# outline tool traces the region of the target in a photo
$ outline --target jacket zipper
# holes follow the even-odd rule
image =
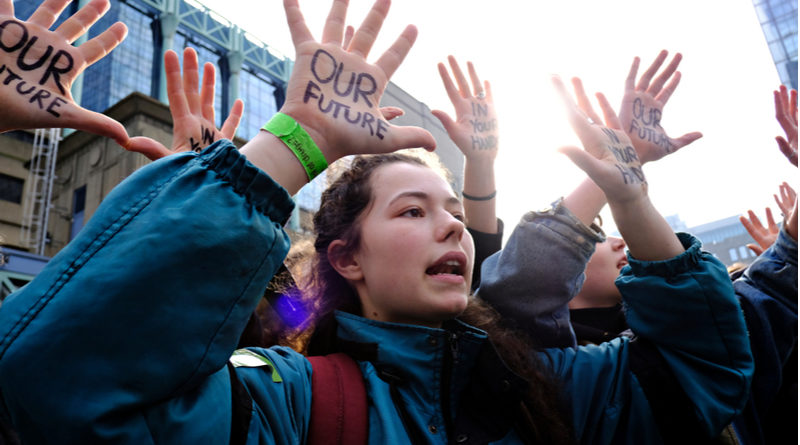
[[[453,431],[453,422],[451,410],[451,385],[453,369],[458,356],[458,337],[456,333],[450,332],[447,338],[447,350],[444,356],[442,383],[441,393],[442,407],[445,425],[445,433],[448,438],[452,437]]]

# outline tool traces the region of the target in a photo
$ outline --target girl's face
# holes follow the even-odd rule
[[[363,315],[368,318],[386,321],[437,327],[444,321],[459,315],[466,308],[474,257],[473,240],[465,228],[463,206],[448,184],[430,168],[401,162],[379,166],[370,179],[373,200],[359,218],[361,233],[360,248],[353,255],[347,278],[354,285],[362,303]]]
[[[605,242],[597,244],[595,250],[586,267],[585,273],[586,279],[579,295],[586,301],[592,302],[592,307],[609,307],[621,302],[621,294],[616,286],[615,281],[621,270],[627,263],[627,257],[625,251],[626,244],[622,238],[608,236]]]

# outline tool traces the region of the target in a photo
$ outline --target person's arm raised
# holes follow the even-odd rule
[[[570,96],[559,77],[553,77],[553,84],[565,103],[570,123],[583,144],[583,149],[574,146],[559,148],[565,154],[595,182],[603,191],[607,199],[617,227],[625,240],[632,255],[639,260],[654,261],[670,259],[685,251],[683,246],[666,221],[658,212],[650,201],[647,192],[647,182],[641,168],[641,162],[629,138],[622,130],[605,127],[595,123],[590,123]]]
[[[0,132],[23,129],[42,128],[72,128],[110,137],[124,147],[128,141],[128,135],[123,125],[108,116],[84,109],[75,103],[70,90],[75,79],[88,67],[104,57],[126,37],[127,29],[123,23],[117,22],[95,37],[76,47],[71,44],[87,32],[89,28],[107,12],[110,6],[109,0],[92,0],[53,31],[49,29],[72,0],[45,0],[27,21],[21,21],[14,16],[13,0],[0,0],[0,104]]]
[[[344,156],[353,154],[386,153],[405,148],[422,147],[431,150],[435,148],[435,140],[429,132],[419,127],[401,127],[390,124],[385,120],[379,107],[381,97],[391,77],[408,53],[417,36],[416,27],[409,25],[385,53],[372,65],[366,59],[391,5],[388,0],[377,0],[346,48],[342,45],[348,1],[342,0],[334,1],[324,28],[321,42],[315,40],[306,25],[297,0],[284,0],[284,6],[296,53],[294,68],[288,85],[286,101],[280,111],[280,115],[290,117],[312,140],[328,164]],[[247,158],[294,195],[309,180],[309,175],[297,156],[274,133],[262,131],[240,150]]]
[[[455,121],[443,110],[433,110],[432,114],[441,122],[450,137],[465,157],[464,181],[462,194],[467,224],[469,228],[486,233],[496,233],[498,229],[496,210],[496,189],[494,165],[499,147],[499,132],[497,115],[490,85],[488,81],[481,82],[472,63],[467,63],[468,71],[472,84],[472,89],[454,57],[448,55],[448,62],[456,82],[454,83],[443,62],[438,64],[438,70],[448,96],[455,109],[456,117]]]
[[[166,52],[164,58],[165,70],[167,74],[167,88],[170,111],[173,119],[173,140],[170,150],[159,142],[147,137],[132,137],[126,149],[141,153],[153,161],[177,152],[192,151],[198,152],[219,139],[233,139],[243,114],[244,104],[242,100],[237,99],[221,129],[216,129],[214,100],[215,78],[215,67],[210,63],[204,64],[203,82],[198,93],[199,71],[197,52],[191,48],[185,48],[183,56],[184,60],[183,75],[181,75],[181,69],[177,54],[171,50]]]

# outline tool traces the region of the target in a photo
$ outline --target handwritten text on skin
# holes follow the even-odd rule
[[[347,122],[368,130],[371,136],[376,136],[380,139],[384,138],[390,127],[384,120],[366,111],[357,111],[349,104],[356,105],[362,101],[368,107],[375,107],[369,97],[377,92],[378,86],[373,76],[368,73],[349,72],[343,76],[346,71],[345,64],[337,61],[333,55],[322,49],[318,49],[312,58],[310,69],[316,81],[309,79],[302,102],[308,103],[312,100],[316,100],[318,109],[323,113],[331,115],[335,119],[343,119]],[[342,102],[331,97],[327,99],[320,85],[328,85],[327,92],[331,92],[348,103]]]
[[[660,124],[662,113],[660,109],[653,107],[648,107],[641,99],[637,97],[632,104],[632,109],[633,117],[628,132],[632,137],[637,137],[642,140],[653,143],[665,150],[667,154],[674,151],[674,144],[672,144]]]
[[[493,133],[497,131],[497,119],[485,120],[489,113],[489,105],[476,102],[472,102],[472,111],[473,119],[468,120],[473,127],[474,136],[471,136],[472,148],[475,150],[492,150],[497,148],[498,144],[498,138],[494,133],[484,137],[481,133]]]
[[[633,184],[646,183],[645,177],[641,168],[638,157],[635,150],[631,145],[623,146],[618,136],[611,130],[607,128],[601,128],[608,138],[611,143],[607,146],[608,150],[612,153],[618,162],[615,166],[621,174],[625,184]]]
[[[0,65],[0,83],[4,86],[14,88],[17,94],[27,98],[29,103],[37,105],[40,110],[44,110],[54,116],[59,117],[58,107],[68,102],[63,98],[55,95],[43,87],[51,78],[63,96],[67,91],[62,83],[61,76],[70,72],[74,66],[74,61],[71,55],[65,50],[54,51],[53,45],[48,45],[43,50],[40,45],[36,45],[39,39],[36,35],[31,36],[27,28],[24,24],[14,20],[6,20],[0,24],[0,50],[6,53],[16,55],[16,61],[15,66]],[[23,79],[23,73],[43,69],[43,74],[39,81],[37,86]]]

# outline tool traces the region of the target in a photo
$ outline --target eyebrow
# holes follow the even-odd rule
[[[425,200],[429,200],[430,198],[429,194],[421,191],[408,191],[399,194],[392,199],[389,204],[390,205],[399,200],[403,198],[409,197],[413,197]],[[447,204],[453,204],[462,205],[462,202],[457,197],[451,196],[446,200]]]

